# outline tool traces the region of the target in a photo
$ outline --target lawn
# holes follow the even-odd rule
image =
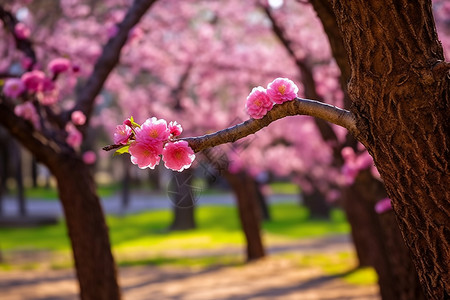
[[[129,249],[139,249],[157,251],[163,251],[169,249],[213,249],[234,246],[243,245],[244,239],[237,216],[237,212],[235,206],[201,206],[196,209],[196,217],[198,228],[194,230],[167,232],[173,213],[169,210],[157,210],[122,216],[107,216],[113,248],[119,251],[125,251]],[[308,219],[308,211],[294,203],[279,203],[271,205],[272,220],[263,224],[264,235],[266,242],[287,242],[297,239],[349,233],[349,226],[345,219],[344,214],[339,210],[334,210],[330,221]],[[65,227],[62,222],[56,225],[36,228],[14,229],[0,229],[0,250],[32,250],[37,249],[62,251],[70,249]]]
[[[172,214],[171,210],[157,210],[122,216],[111,216],[107,217],[113,249],[119,265],[123,266],[138,265],[174,265],[186,267],[206,267],[216,265],[238,265],[243,263],[243,251],[240,255],[232,254],[208,255],[197,257],[186,257],[182,255],[167,255],[168,250],[183,253],[183,250],[236,248],[244,246],[244,237],[237,216],[236,208],[232,206],[201,206],[196,209],[196,219],[198,228],[194,230],[170,232],[166,230],[171,222]],[[266,245],[277,243],[287,243],[300,239],[348,233],[350,228],[341,210],[333,210],[330,221],[308,219],[308,211],[294,203],[278,203],[271,205],[272,220],[263,223],[263,232]],[[61,253],[69,257],[70,248],[64,225],[61,221],[58,225],[19,229],[4,228],[0,229],[0,248],[5,254],[20,251],[48,250],[53,253]],[[313,254],[304,256],[294,254],[291,258],[298,262],[299,266],[318,265],[329,275],[345,274],[343,279],[351,283],[360,284],[371,284],[377,280],[372,269],[365,269],[354,272],[349,272],[355,264],[354,253],[338,253],[334,255]],[[72,263],[70,259],[65,259],[51,262],[51,268],[64,268],[71,267]],[[6,270],[15,268],[10,263],[0,264],[0,269]],[[40,266],[30,263],[20,267],[33,269]]]

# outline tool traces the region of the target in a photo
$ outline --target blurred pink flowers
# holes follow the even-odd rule
[[[195,158],[195,154],[186,141],[178,141],[176,142],[170,142],[166,144],[164,148],[162,153],[164,162],[166,167],[175,171],[180,172],[190,167]]]
[[[375,206],[375,211],[379,214],[383,213],[392,209],[391,201],[389,198],[385,198],[383,199],[378,201]]]
[[[6,80],[3,89],[3,93],[8,97],[12,98],[16,98],[22,94],[26,89],[24,82],[21,79],[17,78],[11,78]]]
[[[51,61],[50,62],[48,65],[49,70],[55,75],[60,73],[65,72],[71,67],[71,64],[69,60],[65,58],[56,58]]]
[[[65,128],[68,135],[66,138],[66,140],[67,144],[71,146],[73,148],[79,148],[80,144],[81,145],[83,138],[81,132],[77,130],[77,129],[72,123],[68,123]]]
[[[33,92],[37,92],[43,89],[44,82],[45,78],[45,74],[41,71],[37,70],[32,70],[34,71],[27,72],[23,74],[21,78],[25,85],[28,91]]]
[[[82,111],[77,110],[77,111],[72,112],[71,117],[72,123],[76,125],[84,125],[86,121],[86,117]]]
[[[27,39],[29,38],[31,33],[29,28],[24,24],[20,22],[15,25],[14,30],[15,36],[19,39]]]
[[[32,103],[28,101],[22,104],[18,105],[14,108],[14,113],[18,116],[23,118],[31,122],[36,129],[40,129],[39,117],[37,113],[36,109]]]
[[[82,158],[84,163],[90,165],[94,164],[96,161],[97,157],[94,151],[85,151],[87,152],[83,153]]]
[[[294,82],[289,79],[285,78],[277,78],[268,85],[267,89],[267,93],[271,101],[277,104],[281,104],[287,101],[293,100],[297,97],[298,89]]]
[[[252,90],[247,99],[245,107],[247,112],[252,118],[257,119],[261,119],[273,107],[273,103],[271,102],[269,97],[266,92],[266,91],[263,87],[259,86],[252,89]]]

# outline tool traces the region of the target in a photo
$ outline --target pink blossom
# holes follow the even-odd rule
[[[31,33],[29,28],[24,24],[20,22],[15,25],[14,30],[15,36],[19,39],[27,39],[29,38]]]
[[[94,164],[97,158],[95,152],[93,151],[86,151],[82,156],[83,161],[84,163],[89,165]]]
[[[286,78],[277,78],[269,84],[267,89],[267,93],[270,98],[272,102],[279,104],[292,100],[297,97],[298,89],[294,82]]]
[[[18,116],[23,118],[31,122],[36,129],[40,129],[39,117],[37,113],[36,109],[32,103],[28,101],[22,104],[18,105],[14,108],[14,113]]]
[[[86,121],[86,117],[82,111],[77,110],[77,111],[72,112],[71,117],[71,121],[72,119],[73,124],[78,125],[84,125]]]
[[[25,85],[21,79],[17,78],[9,78],[11,79],[7,79],[5,83],[3,88],[3,92],[7,97],[16,98],[26,90],[26,89]]]
[[[148,119],[142,124],[140,128],[135,128],[136,136],[136,141],[143,142],[143,141],[152,140],[162,142],[167,140],[170,134],[170,132],[167,126],[167,121],[153,117]]]
[[[148,140],[140,142],[136,140],[131,144],[129,148],[129,152],[131,156],[131,161],[133,164],[137,164],[139,168],[144,169],[148,167],[152,169],[159,164],[160,160],[160,155],[162,151],[162,143],[156,141]]]
[[[65,58],[56,58],[51,61],[50,62],[48,65],[49,70],[54,74],[58,74],[64,72],[65,72],[70,69],[71,64],[69,60]]]
[[[66,138],[66,142],[73,148],[77,148],[81,145],[82,141],[82,136],[81,132],[77,130],[75,126],[73,124],[69,123],[66,127],[66,131],[68,134],[68,136]]]
[[[108,38],[110,39],[116,36],[119,31],[119,27],[115,24],[112,24],[114,25],[107,27],[106,32]]]
[[[181,134],[183,130],[180,124],[179,124],[175,121],[171,121],[173,122],[170,122],[168,127],[171,135],[175,137]]]
[[[190,167],[195,158],[194,151],[190,148],[188,143],[185,141],[178,141],[176,142],[171,142],[166,144],[164,148],[162,153],[164,162],[166,167],[175,171],[180,172]]]
[[[29,56],[25,57],[21,60],[21,64],[23,69],[27,70],[32,66],[33,60],[29,57],[27,57]]]
[[[375,206],[375,211],[379,214],[383,213],[392,209],[392,206],[391,201],[389,198],[385,198],[383,199],[378,201]]]
[[[28,91],[32,92],[36,92],[42,90],[44,81],[45,79],[45,75],[42,71],[36,70],[32,70],[34,71],[27,72],[23,74],[21,78],[25,85]]]
[[[77,64],[73,64],[72,67],[72,72],[76,74],[80,72],[81,69],[79,65]]]
[[[252,118],[257,119],[261,119],[273,107],[273,103],[271,101],[264,88],[259,86],[252,89],[252,90],[247,99],[245,107],[247,112]]]
[[[366,169],[370,167],[374,164],[372,156],[366,151],[363,151],[356,159],[355,165],[356,164],[358,169],[361,170],[362,170]]]
[[[126,125],[118,125],[115,130],[113,138],[114,140],[114,144],[120,144],[124,145],[127,144],[130,137],[132,133],[132,131],[130,127]]]

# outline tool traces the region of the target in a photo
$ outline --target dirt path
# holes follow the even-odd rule
[[[340,299],[368,299],[375,300],[379,299],[377,286],[357,286],[348,284],[339,278],[324,275],[321,269],[313,267],[301,268],[291,260],[278,257],[270,257],[261,261],[241,266],[234,266],[204,269],[194,269],[175,267],[161,267],[149,266],[120,268],[120,280],[125,300],[162,299],[223,300],[228,299]],[[77,299],[77,287],[72,270],[52,270],[50,271],[28,271],[0,272],[0,298],[4,300],[47,299]]]

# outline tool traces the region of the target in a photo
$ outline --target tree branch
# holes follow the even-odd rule
[[[275,105],[262,119],[251,119],[226,129],[210,134],[198,137],[181,138],[181,140],[187,141],[195,153],[224,143],[234,142],[251,134],[253,134],[277,120],[287,116],[306,115],[316,117],[346,128],[354,135],[358,135],[355,119],[352,113],[346,110],[341,109],[331,105],[308,99],[297,98],[279,105]]]
[[[36,54],[29,39],[21,39],[16,36],[15,31],[15,27],[18,22],[14,15],[8,11],[6,11],[0,4],[0,18],[4,24],[5,27],[10,31],[14,38],[16,44],[16,48],[23,52],[24,54],[32,60],[30,67],[30,71],[32,67],[36,62]]]
[[[126,43],[130,31],[140,20],[149,8],[157,0],[135,0],[123,20],[118,26],[119,30],[116,36],[112,37],[104,47],[101,55],[97,61],[92,72],[85,85],[80,89],[81,91],[77,98],[77,103],[75,107],[64,116],[64,120],[69,120],[72,112],[76,110],[80,110],[86,115],[87,119],[86,125],[87,125],[93,110],[95,97],[99,94],[109,74],[119,62],[121,50]]]

